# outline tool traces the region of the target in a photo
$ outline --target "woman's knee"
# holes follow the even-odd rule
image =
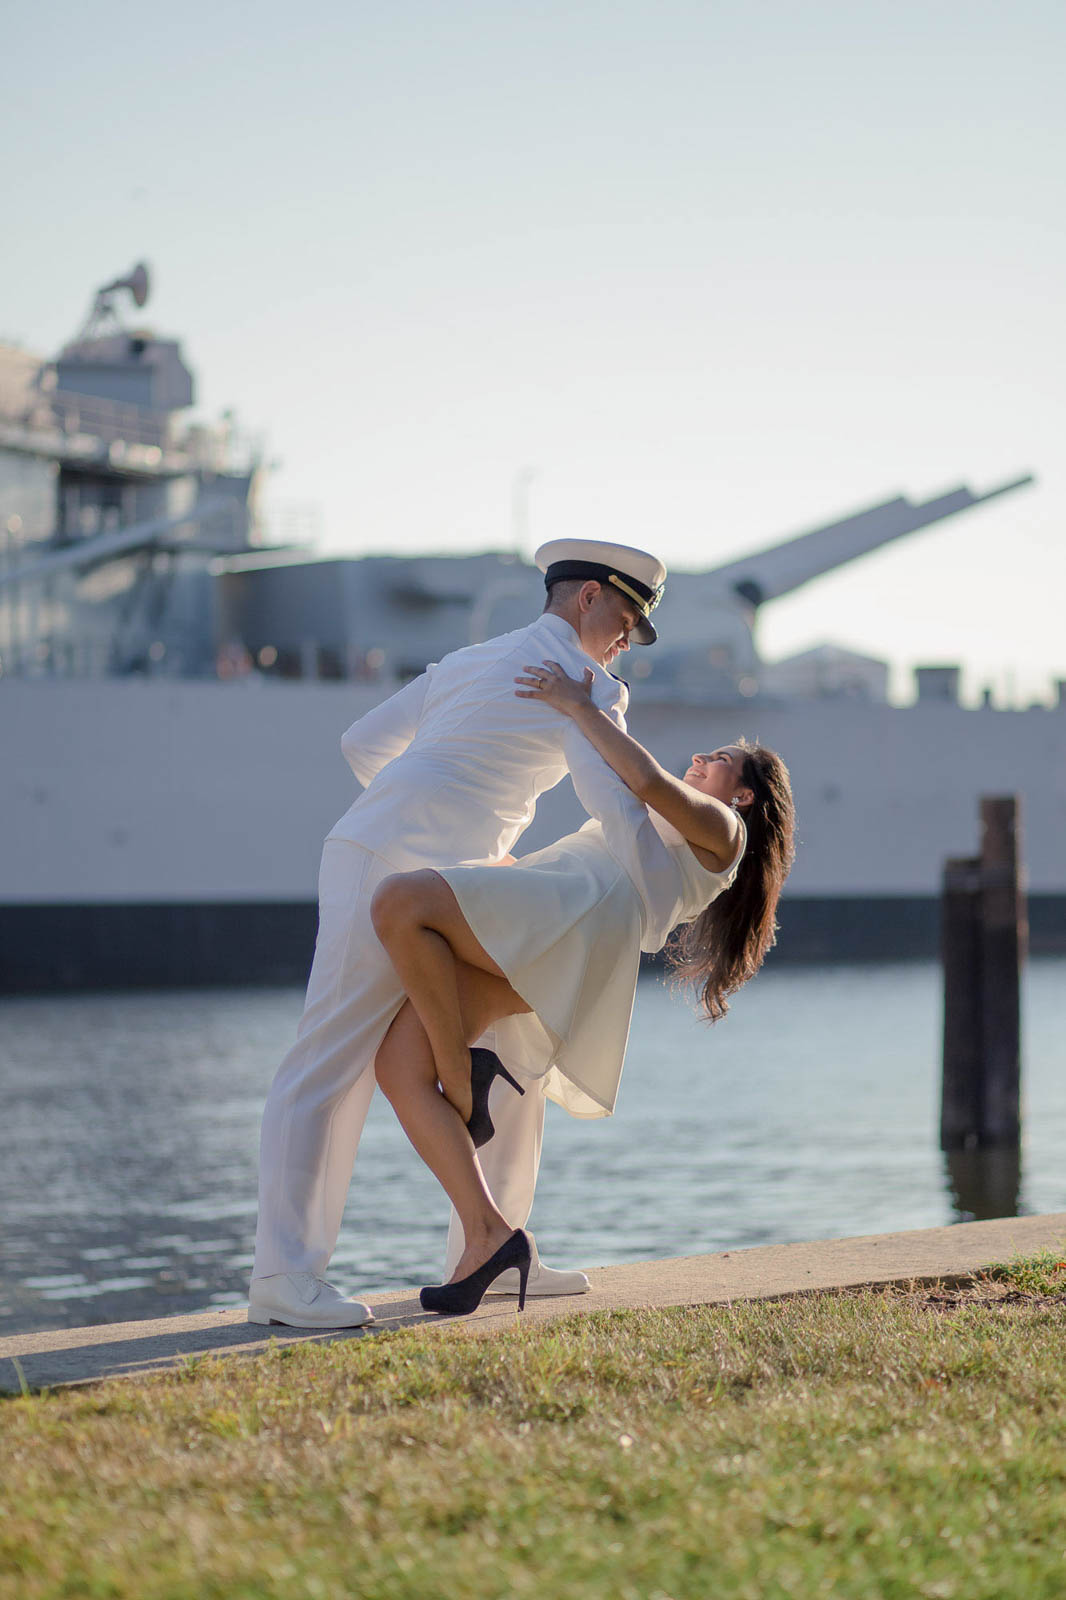
[[[394,874],[384,879],[372,895],[370,911],[373,927],[380,940],[400,932],[419,921],[419,908],[422,896],[415,881],[426,876],[420,872]]]

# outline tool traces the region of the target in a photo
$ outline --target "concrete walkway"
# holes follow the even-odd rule
[[[578,1312],[714,1304],[874,1285],[960,1280],[982,1267],[1046,1248],[1066,1251],[1066,1213],[837,1240],[782,1245],[593,1269],[587,1296],[528,1300],[523,1323],[542,1323]],[[249,1324],[242,1308],[133,1323],[103,1325],[0,1338],[0,1392],[18,1392],[19,1368],[30,1387],[53,1387],[142,1374],[180,1365],[186,1358],[210,1354],[256,1354],[270,1342],[370,1337],[402,1327],[453,1328],[483,1336],[516,1326],[516,1299],[490,1296],[473,1316],[460,1320],[424,1314],[411,1290],[368,1295],[377,1317],[371,1328],[347,1331],[309,1331]]]

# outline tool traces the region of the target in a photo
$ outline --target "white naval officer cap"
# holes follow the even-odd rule
[[[641,618],[632,630],[631,638],[638,644],[650,645],[656,641],[657,633],[649,616],[661,598],[668,570],[659,558],[646,551],[628,546],[592,540],[561,539],[547,542],[535,552],[534,561],[545,576],[546,589],[559,580],[574,578],[593,578],[604,584],[609,583],[626,595],[640,610]]]

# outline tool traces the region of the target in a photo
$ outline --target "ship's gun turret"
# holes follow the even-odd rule
[[[721,585],[730,587],[751,608],[786,594],[812,580],[909,533],[1034,482],[1031,473],[976,496],[965,486],[917,505],[902,495],[842,520],[783,541],[716,569],[711,574]]]
[[[901,496],[701,573],[673,573],[657,617],[660,639],[654,653],[634,652],[619,670],[648,681],[648,691],[725,700],[757,694],[763,670],[753,631],[759,607],[900,537],[1033,482],[1032,475],[1025,475],[977,496],[964,486],[918,505]]]

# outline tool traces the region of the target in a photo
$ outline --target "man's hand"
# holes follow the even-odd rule
[[[523,670],[528,676],[517,677],[514,682],[525,687],[516,689],[516,697],[538,700],[571,718],[592,704],[593,669],[585,669],[582,680],[571,678],[557,662],[548,660],[539,668],[526,665]]]

